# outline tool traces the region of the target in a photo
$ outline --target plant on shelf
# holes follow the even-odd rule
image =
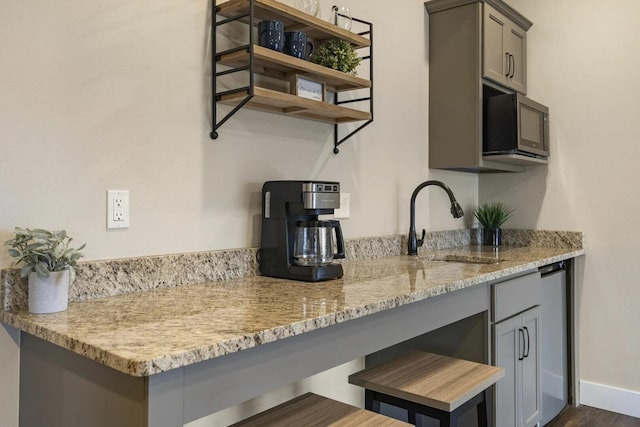
[[[45,278],[52,272],[67,270],[73,270],[77,262],[83,255],[80,251],[87,245],[84,244],[77,249],[70,248],[69,244],[73,239],[68,237],[65,230],[57,231],[51,231],[40,229],[24,229],[16,226],[14,238],[5,242],[10,256],[17,258],[15,265],[22,263],[24,264],[20,272],[20,277],[25,277],[34,272],[39,276]]]
[[[482,244],[496,246],[501,245],[501,227],[512,215],[514,210],[500,202],[495,202],[491,203],[486,203],[479,206],[474,209],[474,216],[483,227]]]
[[[36,313],[50,313],[66,309],[68,301],[68,288],[75,275],[75,268],[77,261],[84,255],[80,252],[85,246],[85,243],[77,249],[68,246],[72,240],[67,234],[65,230],[57,231],[50,231],[42,229],[26,229],[15,227],[15,237],[5,242],[8,247],[9,255],[17,259],[14,265],[23,264],[20,273],[20,277],[28,277],[29,289],[29,311]]]
[[[348,41],[337,39],[331,39],[324,42],[315,50],[311,56],[311,61],[317,64],[343,72],[348,74],[357,75],[356,69],[362,59],[356,52],[354,48]]]

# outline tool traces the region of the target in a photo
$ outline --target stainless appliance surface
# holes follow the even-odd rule
[[[568,343],[567,332],[566,273],[564,263],[560,262],[540,268],[542,280],[541,307],[542,307],[540,336],[541,340],[541,374],[542,404],[541,425],[545,425],[559,414],[568,403],[568,358],[567,347]]]
[[[535,158],[545,158],[549,156],[549,108],[518,93],[486,96],[484,107],[484,112],[483,156],[518,154]]]

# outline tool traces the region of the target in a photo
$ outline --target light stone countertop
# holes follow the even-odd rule
[[[427,251],[418,257],[400,256],[343,262],[345,274],[342,279],[317,283],[300,282],[257,276],[150,290],[71,303],[67,311],[48,315],[34,315],[23,309],[0,311],[0,321],[132,376],[148,376],[336,324],[533,269],[543,265],[583,255],[583,248],[501,247],[498,252],[470,245],[465,248]],[[443,255],[496,256],[504,260],[494,264],[473,264],[429,260]]]

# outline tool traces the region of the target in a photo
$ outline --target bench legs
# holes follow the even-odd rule
[[[365,389],[365,409],[380,413],[380,404],[383,403],[391,405],[407,410],[409,423],[416,425],[416,414],[420,414],[440,420],[440,426],[457,427],[458,423],[458,418],[472,407],[476,407],[479,427],[487,427],[492,426],[491,412],[487,410],[487,403],[489,399],[489,393],[490,389],[486,389],[451,412],[446,411],[426,406],[382,393]]]

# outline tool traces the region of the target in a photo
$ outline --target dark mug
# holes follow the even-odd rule
[[[266,21],[262,21],[258,23],[258,44],[269,49],[282,52],[284,47],[284,25],[281,21],[273,20]]]
[[[314,50],[314,43],[307,39],[305,32],[291,31],[293,32],[285,32],[285,38],[284,53],[300,59],[308,59],[312,54]]]

